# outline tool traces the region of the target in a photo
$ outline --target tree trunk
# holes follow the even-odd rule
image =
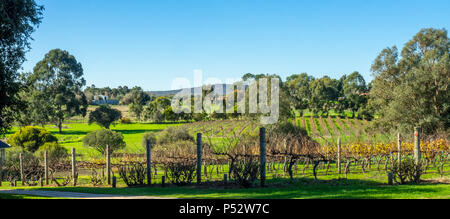
[[[62,120],[59,120],[58,123],[59,134],[62,134]]]

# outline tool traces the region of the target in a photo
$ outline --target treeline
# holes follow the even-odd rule
[[[307,109],[317,115],[327,116],[332,110],[340,114],[349,109],[353,115],[368,119],[375,118],[374,126],[384,130],[410,130],[415,126],[421,126],[426,134],[441,131],[447,133],[450,126],[450,93],[448,89],[450,82],[450,43],[447,30],[429,28],[422,30],[406,43],[400,53],[396,46],[383,49],[373,64],[371,70],[375,79],[369,85],[357,71],[339,79],[333,79],[329,77],[315,78],[305,73],[288,77],[286,81],[281,81],[280,94],[280,120],[291,118]],[[256,118],[258,115],[232,113],[228,114],[221,113],[177,114],[172,111],[170,97],[153,97],[138,87],[133,88],[121,87],[116,89],[88,87],[83,91],[86,84],[82,65],[67,51],[56,49],[50,51],[37,63],[32,72],[26,73],[19,72],[25,59],[25,54],[30,48],[31,35],[42,20],[43,7],[38,5],[32,0],[19,1],[5,0],[0,2],[0,14],[11,19],[0,19],[0,135],[4,135],[12,126],[17,124],[21,126],[55,124],[62,131],[64,121],[77,116],[87,117],[89,101],[93,96],[103,94],[120,99],[123,104],[127,105],[138,120],[159,122],[164,121],[221,119],[243,117]],[[105,108],[95,117],[109,121],[118,117],[115,111],[110,118],[107,112],[112,111]],[[282,77],[275,75],[261,75],[245,74],[242,81],[264,77]],[[204,89],[204,96],[214,90]]]

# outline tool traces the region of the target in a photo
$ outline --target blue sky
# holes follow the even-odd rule
[[[228,78],[238,78],[248,72],[278,74],[284,78],[292,74],[306,72],[316,77],[328,76],[337,78],[358,70],[368,81],[372,80],[370,67],[379,52],[384,48],[395,45],[401,47],[422,28],[431,27],[448,29],[450,21],[450,0],[430,0],[426,1],[408,0],[311,1],[293,0],[134,0],[127,1],[111,0],[37,0],[38,4],[45,5],[44,19],[38,30],[33,35],[32,49],[27,55],[28,61],[23,65],[24,71],[31,71],[36,63],[51,49],[60,48],[68,51],[82,63],[88,86],[94,83],[97,87],[126,85],[130,87],[138,85],[147,90],[169,90],[175,77],[183,77],[193,80],[193,70],[202,69],[205,77],[216,77],[224,80]]]

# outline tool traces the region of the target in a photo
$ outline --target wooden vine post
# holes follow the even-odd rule
[[[261,129],[260,127],[260,173],[261,183],[261,187],[263,187],[265,186],[266,176],[266,130],[263,126]]]
[[[77,184],[77,179],[78,173],[77,175],[76,160],[76,152],[75,148],[72,148],[72,174],[73,186],[76,186]]]
[[[110,148],[108,144],[106,147],[106,163],[107,179],[107,184],[110,185],[111,185],[111,167],[110,152]]]
[[[337,144],[337,164],[338,174],[341,174],[341,142],[342,144],[341,139],[341,137],[338,137]]]
[[[48,158],[48,150],[46,150],[44,154],[44,171],[45,185],[49,186],[49,173]]]
[[[397,147],[398,155],[397,160],[398,158],[398,165],[400,169],[402,157],[402,144],[401,137],[400,133],[398,133],[397,138]]]
[[[421,155],[420,136],[421,129],[420,127],[416,127],[415,129],[414,136],[414,143],[415,141],[414,149],[414,153],[415,163],[418,164],[420,163]]]
[[[202,174],[201,176],[202,168],[202,135],[203,134],[199,133],[197,135],[197,170],[197,184],[199,185],[201,184],[201,180]]]
[[[24,157],[23,153],[20,153],[19,157],[20,163],[20,171],[21,183],[23,187],[25,184],[24,168]]]
[[[148,139],[146,142],[146,157],[147,179],[147,184],[150,185],[151,185],[151,143]]]

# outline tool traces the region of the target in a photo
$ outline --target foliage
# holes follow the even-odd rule
[[[47,143],[55,143],[59,140],[49,132],[42,128],[38,127],[33,127],[29,126],[21,129],[10,137],[7,141],[14,147],[20,147],[30,152],[35,152]]]
[[[170,182],[178,186],[183,186],[191,184],[194,179],[196,170],[196,162],[192,160],[182,160],[182,161],[167,163],[164,166],[165,170],[167,170],[167,175]]]
[[[109,105],[103,105],[99,107],[94,111],[89,114],[89,124],[96,123],[101,126],[107,129],[109,129],[111,124],[116,121],[122,118],[122,114],[119,110],[111,108]]]
[[[30,152],[24,151],[20,148],[15,147],[7,150],[6,153],[5,165],[3,166],[4,176],[8,181],[13,182],[21,179],[20,166],[20,154],[23,154],[24,166],[24,172],[25,184],[31,185],[35,185],[38,180],[43,176],[44,169],[41,165],[39,160]]]
[[[83,70],[82,66],[69,52],[58,49],[54,49],[45,55],[44,59],[37,63],[32,74],[28,79],[30,84],[32,84],[32,88],[30,88],[30,92],[40,94],[35,96],[40,98],[38,99],[31,99],[31,101],[39,101],[46,104],[40,105],[36,104],[32,105],[39,108],[36,108],[49,114],[47,119],[50,121],[35,121],[40,123],[49,122],[54,122],[59,129],[60,134],[62,131],[62,124],[64,119],[78,115],[85,116],[87,112],[88,103],[85,94],[80,90],[86,83],[83,77]]]
[[[129,110],[135,115],[138,120],[142,118],[144,110],[144,106],[153,99],[147,93],[142,90],[142,88],[136,87],[128,94],[124,97],[130,99],[125,102],[129,102]]]
[[[105,129],[101,129],[101,130],[94,131],[86,135],[83,140],[83,145],[88,147],[92,147],[104,155],[106,151],[106,146],[109,146],[111,152],[113,152],[123,148],[127,145],[126,144],[123,139],[124,139],[123,135],[121,133]]]
[[[121,119],[121,123],[124,124],[131,124],[132,123],[131,119],[125,117]]]
[[[440,129],[447,130],[450,126],[450,95],[448,88],[450,77],[450,57],[449,50],[450,42],[446,30],[434,29],[422,29],[408,42],[402,50],[400,57],[396,47],[384,49],[376,59],[372,67],[372,71],[375,78],[373,82],[373,87],[370,96],[370,103],[379,115],[375,121],[375,125],[386,130],[393,129],[398,129],[403,132],[411,129],[416,126],[422,127],[425,133],[433,133]]]
[[[56,171],[58,167],[62,162],[66,161],[69,156],[67,149],[61,146],[56,142],[49,142],[51,143],[46,143],[35,152],[35,156],[40,160],[44,160],[44,157],[45,151],[48,151],[48,161],[49,169],[54,169],[52,170]]]
[[[407,157],[400,162],[402,163],[394,162],[393,164],[390,168],[390,172],[392,172],[394,177],[394,179],[396,182],[401,184],[405,184],[409,182],[416,183],[420,183],[421,179],[422,174],[423,176],[424,170],[424,166],[423,162],[416,163],[414,159],[409,157]]]
[[[144,182],[146,178],[146,168],[143,163],[135,162],[126,162],[126,163],[119,166],[119,170],[118,171],[120,176],[127,186],[131,187],[134,186],[140,186],[144,185]]]
[[[168,127],[158,134],[157,144],[166,144],[175,142],[180,141],[189,141],[194,142],[194,137],[193,137],[189,134],[188,130],[182,127]]]
[[[189,184],[192,182],[196,168],[196,145],[191,141],[181,140],[176,141],[164,141],[158,144],[153,150],[152,156],[153,156],[152,160],[154,160],[158,163],[162,164],[164,169],[167,173],[168,179],[171,183],[181,186]]]
[[[145,133],[142,137],[142,139],[141,144],[144,149],[148,148],[147,147],[147,143],[149,142],[152,148],[153,147],[156,145],[157,141],[157,135],[153,132],[147,132],[149,133]]]
[[[20,100],[16,95],[19,91],[21,87],[19,80],[19,71],[25,59],[25,54],[30,48],[30,40],[32,40],[31,34],[35,31],[35,27],[41,23],[42,18],[43,6],[38,6],[34,0],[2,0],[0,3],[0,75],[0,135],[4,135],[14,121],[14,115],[23,107]]]

